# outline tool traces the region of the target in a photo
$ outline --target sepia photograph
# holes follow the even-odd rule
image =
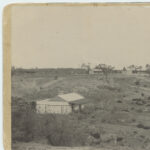
[[[128,3],[124,4],[118,3],[113,4],[109,3],[68,3],[48,4],[13,4],[6,7],[4,13],[3,21],[4,57],[4,142],[10,141],[10,148],[13,150],[109,150],[150,150],[150,17],[150,5],[142,3]],[[6,148],[9,145],[5,144]]]

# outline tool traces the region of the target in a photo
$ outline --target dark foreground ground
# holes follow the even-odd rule
[[[97,147],[56,147],[43,144],[31,143],[20,143],[16,144],[13,144],[13,145],[12,149],[17,150],[143,150],[141,149],[135,149],[125,146],[113,146]],[[150,146],[149,148],[148,146],[146,150],[149,150]]]

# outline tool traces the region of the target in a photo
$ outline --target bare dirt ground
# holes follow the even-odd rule
[[[50,146],[46,144],[37,143],[33,143],[34,141],[30,143],[20,143],[18,142],[13,144],[13,150],[47,150],[52,149],[57,150],[57,149],[61,150],[65,149],[67,150],[71,149],[78,150],[93,150],[91,149],[100,150],[150,150],[150,77],[134,75],[130,76],[122,74],[114,74],[110,76],[109,83],[106,83],[102,75],[72,75],[60,77],[56,80],[53,76],[35,78],[34,76],[30,77],[14,76],[12,78],[12,97],[20,97],[24,100],[30,101],[35,100],[47,98],[56,96],[59,91],[63,90],[67,92],[75,92],[80,93],[84,96],[91,100],[91,102],[94,106],[91,108],[89,110],[88,116],[82,116],[80,121],[81,125],[90,126],[94,125],[99,126],[103,129],[104,134],[101,135],[103,140],[101,147],[56,147]],[[113,133],[118,139],[120,138],[123,139],[116,144],[118,145],[112,146],[111,144],[113,139],[108,136]]]
[[[42,88],[46,88],[55,84],[58,83],[64,79],[62,78],[60,78],[57,80],[50,81],[42,85]]]

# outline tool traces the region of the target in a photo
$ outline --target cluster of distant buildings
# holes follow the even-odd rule
[[[128,67],[123,67],[123,69],[114,69],[110,72],[112,73],[116,73],[131,74],[147,74],[148,72],[148,70],[143,68],[140,66],[135,67],[132,65]],[[88,70],[88,74],[101,74],[104,72],[102,71],[104,70],[95,68],[91,68]],[[85,67],[84,69],[86,69]]]
[[[125,67],[122,69],[122,73],[131,74],[142,74],[146,75],[149,71],[149,69],[145,68],[147,69],[142,68],[142,66],[136,66],[132,65],[126,68]]]

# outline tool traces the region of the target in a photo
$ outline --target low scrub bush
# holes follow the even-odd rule
[[[146,129],[146,130],[150,129],[150,126],[146,126],[142,124],[138,124],[137,127],[139,128]]]
[[[116,86],[115,87],[110,85],[104,85],[102,86],[98,85],[97,88],[100,89],[106,89],[112,91],[116,91],[120,92],[121,90],[122,89]]]
[[[144,95],[144,93],[141,93],[142,98]]]
[[[59,116],[55,116],[51,121],[53,122],[49,122],[47,125],[47,129],[46,127],[45,129],[47,133],[46,139],[47,137],[48,141],[51,145],[58,146],[68,146],[81,145],[85,145],[86,139],[86,135],[84,129],[80,128],[77,123],[79,123],[76,121],[71,119],[66,116],[61,115]]]
[[[55,75],[54,80],[57,80],[58,78],[58,76],[56,76]]]
[[[140,81],[135,81],[135,85],[140,85]]]
[[[32,140],[33,140],[34,134],[35,121],[35,114],[33,111],[32,113],[28,111],[29,112],[20,111],[16,111],[18,112],[13,112],[12,115],[12,141],[23,141],[28,142]]]
[[[144,109],[140,108],[136,110],[136,112],[141,113],[144,111],[142,110]]]
[[[84,126],[79,125],[79,121],[76,116],[74,117],[71,115],[63,115],[45,114],[41,115],[34,112],[27,110],[29,111],[23,112],[18,112],[12,113],[12,141],[19,141],[28,142],[33,141],[36,139],[42,138],[47,139],[47,140],[50,145],[57,146],[76,146],[85,145],[87,138],[87,132],[85,127],[84,129]]]

